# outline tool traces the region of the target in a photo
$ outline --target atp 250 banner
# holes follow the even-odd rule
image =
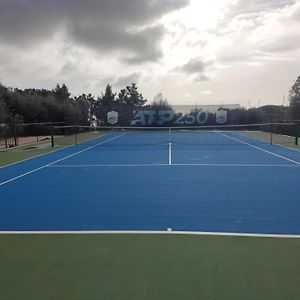
[[[209,113],[205,111],[199,110],[201,111],[192,112],[188,114],[176,113],[170,110],[162,110],[156,111],[147,110],[143,111],[139,111],[135,116],[134,120],[130,121],[132,126],[146,126],[157,125],[161,126],[170,124],[175,125],[202,125],[207,122],[209,117]],[[216,117],[216,121],[221,124],[227,123],[227,111],[222,110],[217,112]]]

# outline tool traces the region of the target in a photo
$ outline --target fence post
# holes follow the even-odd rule
[[[4,124],[4,131],[5,145],[6,150],[8,147],[8,130],[7,126],[9,125]]]
[[[17,126],[18,125],[14,124],[14,141],[15,147],[18,146],[17,133]]]

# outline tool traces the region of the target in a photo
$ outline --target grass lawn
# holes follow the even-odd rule
[[[272,134],[272,139],[270,132],[256,131],[241,131],[240,134],[246,136],[269,143],[271,143],[271,139],[273,144],[279,145],[300,151],[300,145],[296,145],[296,138],[292,136],[290,136],[279,134]]]
[[[36,156],[50,152],[62,148],[60,146],[52,148],[50,144],[36,144],[32,145],[29,145],[21,147],[10,149],[4,151],[0,151],[0,167],[3,166],[7,165],[23,160]]]
[[[51,141],[42,142],[25,145],[21,147],[12,148],[5,150],[0,151],[0,167],[14,163],[23,160],[39,155],[47,153],[69,146],[75,145],[75,142],[80,143],[95,139],[100,137],[104,135],[103,133],[98,133],[89,132],[85,133],[78,134],[76,141],[74,135],[66,136],[59,136],[54,138],[55,147],[51,147]]]
[[[21,299],[57,299],[106,299],[174,299],[192,299],[265,300],[300,299],[300,240],[284,239],[232,237],[186,236],[164,235],[114,235],[40,236],[2,236],[0,238],[0,300]]]

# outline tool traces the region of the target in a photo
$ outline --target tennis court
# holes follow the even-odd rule
[[[166,130],[140,131],[136,132],[122,130],[102,135],[95,135],[93,139],[44,155],[15,164],[1,168],[0,185],[1,198],[0,207],[0,230],[5,233],[18,232],[97,232],[101,231],[148,232],[185,232],[239,235],[273,235],[295,237],[300,236],[300,205],[299,201],[300,189],[300,152],[253,138],[247,134],[231,130],[223,131],[203,132],[184,130],[173,131]]]

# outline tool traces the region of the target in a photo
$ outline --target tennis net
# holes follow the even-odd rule
[[[299,130],[300,126],[295,123],[266,123],[262,124],[256,124],[234,125],[212,126],[173,127],[115,127],[67,126],[57,126],[53,128],[52,146],[76,145],[89,145],[98,144],[102,146],[136,146],[155,145],[172,143],[174,144],[207,145],[227,145],[260,144],[265,143],[296,147],[298,143]]]

